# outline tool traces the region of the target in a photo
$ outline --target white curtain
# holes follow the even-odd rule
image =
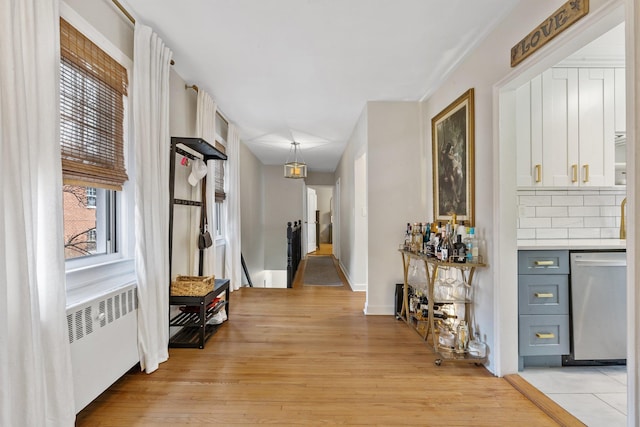
[[[57,0],[1,0],[0,5],[0,301],[0,426],[73,426],[75,417],[69,341],[66,320],[65,269],[63,247],[62,183],[59,118],[59,13]]]
[[[226,162],[225,174],[226,212],[226,228],[225,232],[226,240],[225,265],[225,274],[230,280],[230,286],[231,290],[238,290],[242,285],[241,254],[241,218],[240,195],[240,170],[239,145],[240,143],[238,130],[234,124],[230,124],[228,133],[226,153],[228,158]]]
[[[217,106],[209,94],[202,89],[198,90],[197,103],[196,131],[198,136],[202,138],[210,144],[214,146],[216,138],[216,132],[215,125]],[[215,239],[216,210],[215,207],[215,175],[216,161],[207,161],[206,190],[207,220],[211,234]],[[203,275],[213,275],[215,272],[216,248],[215,242],[212,246],[204,250],[204,256]]]
[[[133,103],[135,159],[135,221],[136,237],[135,252],[139,302],[138,315],[138,345],[141,367],[148,373],[155,371],[159,364],[168,359],[169,328],[168,323],[169,310],[168,301],[170,279],[168,246],[169,224],[169,196],[167,191],[169,180],[169,149],[170,145],[169,122],[169,84],[171,51],[149,27],[136,22],[134,38]]]

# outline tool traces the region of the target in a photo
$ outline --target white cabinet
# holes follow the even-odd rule
[[[543,101],[542,121],[543,147],[543,160],[542,185],[547,186],[571,186],[573,178],[571,165],[577,163],[579,141],[578,140],[579,117],[578,104],[578,70],[566,68],[553,68],[542,73]]]
[[[542,99],[542,91],[541,76],[537,76],[516,90],[516,121],[517,165],[517,186],[526,186],[541,185],[542,181]]]
[[[609,186],[614,184],[614,69],[600,69],[586,68],[579,70],[579,137],[577,150],[577,155],[572,156],[571,166],[574,172],[572,183],[578,178],[577,184],[585,186]]]
[[[593,186],[608,186],[614,184],[614,130],[615,126],[614,79],[614,68],[551,68],[516,90],[516,136],[517,146],[518,186],[562,187]]]

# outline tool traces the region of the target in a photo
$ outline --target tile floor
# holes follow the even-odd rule
[[[627,402],[627,379],[626,366],[606,366],[602,367],[568,367],[546,368],[526,368],[518,374],[523,378],[588,426],[593,427],[605,426],[610,427],[626,426]]]

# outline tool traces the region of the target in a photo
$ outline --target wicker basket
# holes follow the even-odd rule
[[[215,280],[213,275],[209,276],[179,276],[171,284],[171,296],[203,296],[214,290],[214,284]]]

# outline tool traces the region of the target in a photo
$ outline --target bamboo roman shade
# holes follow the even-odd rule
[[[124,112],[123,97],[127,95],[127,70],[62,18],[60,24],[61,65],[60,70],[61,145],[63,176],[65,184],[121,190],[124,182],[128,179],[124,163],[124,145],[123,130]]]
[[[224,191],[224,166],[225,162],[222,160],[216,160],[215,175],[215,202],[217,203],[222,202],[226,199],[226,195]],[[216,140],[215,145],[218,150],[224,154],[226,154],[225,147],[220,143]]]

